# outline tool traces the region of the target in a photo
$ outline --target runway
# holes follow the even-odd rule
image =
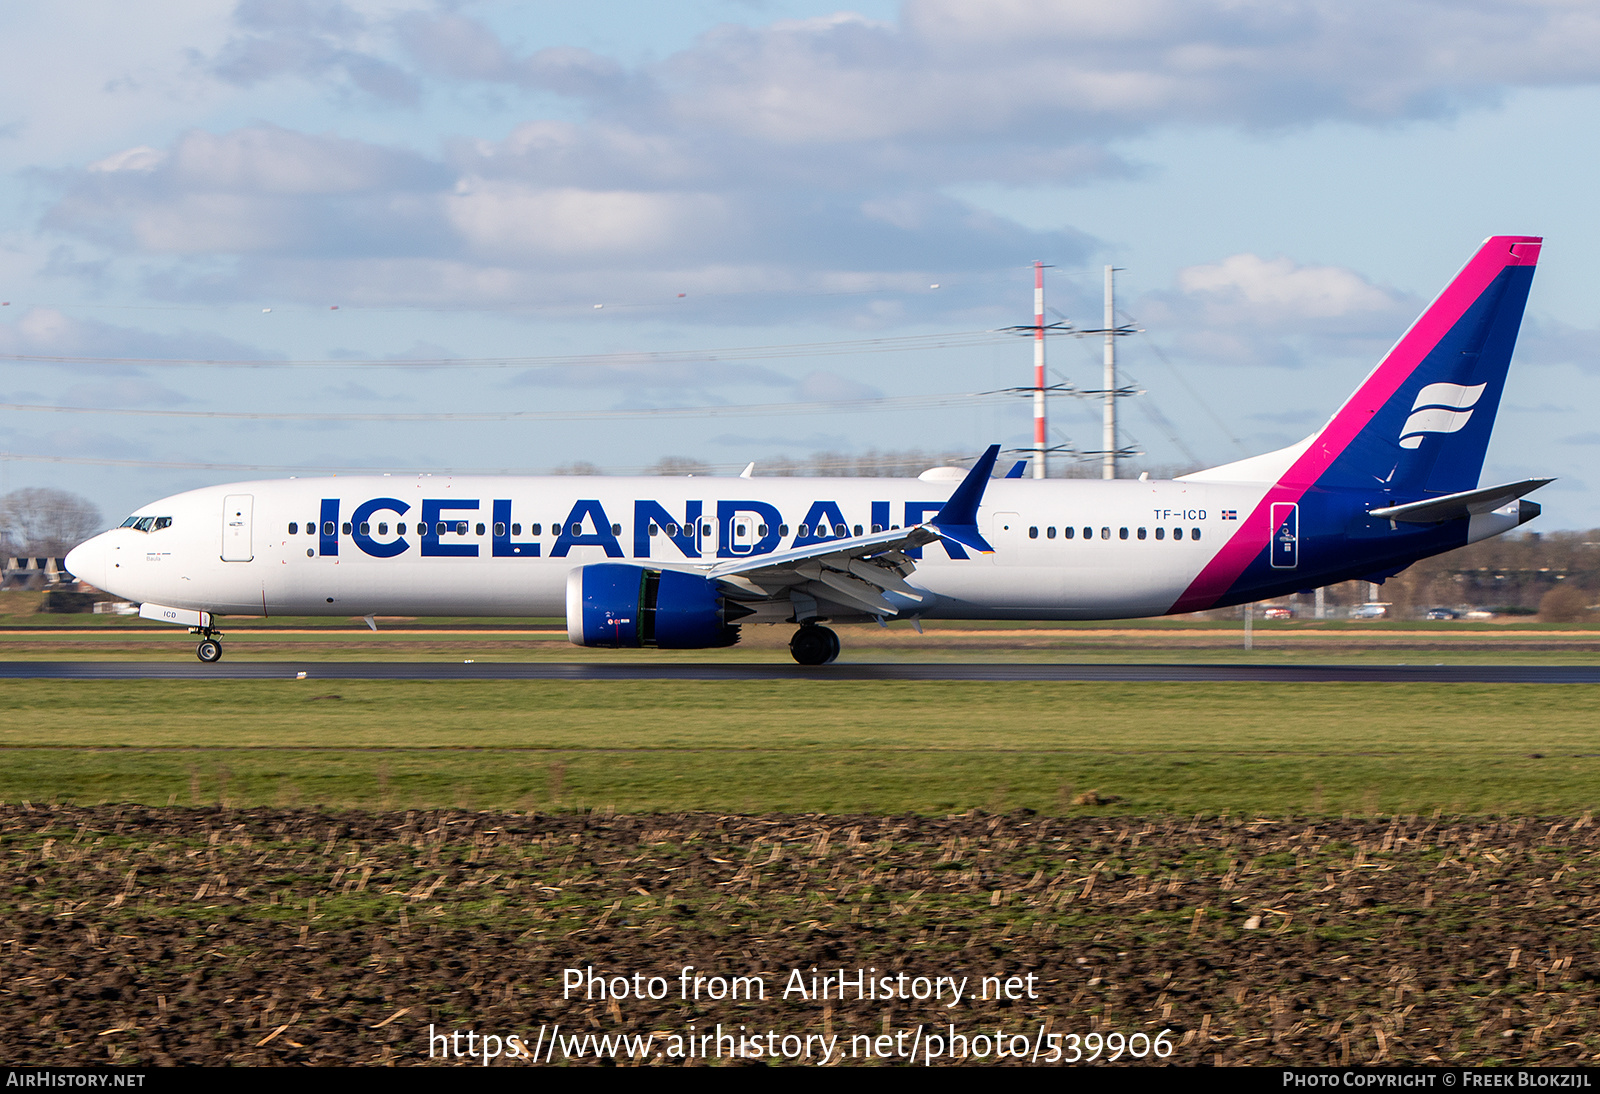
[[[787,663],[590,663],[232,661],[209,665],[193,661],[16,661],[0,664],[0,679],[102,680],[203,680],[278,679],[458,681],[546,680],[595,681],[684,680],[729,682],[787,680],[858,681],[1217,682],[1286,683],[1345,682],[1400,683],[1600,683],[1600,665],[1377,665],[1119,664],[845,663],[809,668]]]

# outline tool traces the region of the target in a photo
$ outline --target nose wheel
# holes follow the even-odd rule
[[[818,666],[833,662],[840,653],[840,642],[837,634],[828,628],[812,624],[801,626],[791,639],[790,648],[794,660],[801,665]]]
[[[200,636],[201,640],[196,648],[196,656],[202,663],[211,664],[220,661],[222,657],[222,647],[218,639],[221,632],[208,626],[189,629],[191,634]]]

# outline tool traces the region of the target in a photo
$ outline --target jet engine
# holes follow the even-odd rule
[[[711,580],[696,574],[613,563],[582,566],[568,574],[566,605],[569,640],[574,644],[587,647],[693,649],[731,646],[740,640],[739,627],[729,621],[751,614],[752,610],[723,596]]]

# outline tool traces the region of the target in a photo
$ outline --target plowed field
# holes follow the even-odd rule
[[[1071,1044],[1109,1056],[1114,1034],[1161,1034],[1176,1063],[1573,1063],[1595,1059],[1600,978],[1594,931],[1600,916],[1600,836],[1587,818],[1317,820],[1052,818],[1020,814],[945,817],[398,813],[0,805],[0,1048],[10,1064],[409,1063],[446,1055],[434,1032],[542,1039],[558,1023],[564,1035],[658,1034],[640,1061],[672,1062],[689,1029],[837,1036],[845,1063],[863,1062],[862,1046],[922,1043],[936,1030],[971,1037],[1101,1034]],[[967,978],[962,1002],[782,996],[794,969],[807,984],[830,973]],[[665,999],[563,998],[564,969],[588,969],[605,976],[661,976]],[[684,969],[763,986],[765,999],[682,999]],[[985,976],[1017,977],[1019,999],[976,999]],[[630,1055],[564,1041],[554,1063]]]

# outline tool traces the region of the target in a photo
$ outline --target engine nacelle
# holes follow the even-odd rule
[[[710,580],[695,574],[612,563],[583,566],[569,573],[566,596],[568,632],[571,643],[586,647],[694,649],[731,646],[739,640],[739,627],[727,621],[751,614],[751,610],[724,598]]]

